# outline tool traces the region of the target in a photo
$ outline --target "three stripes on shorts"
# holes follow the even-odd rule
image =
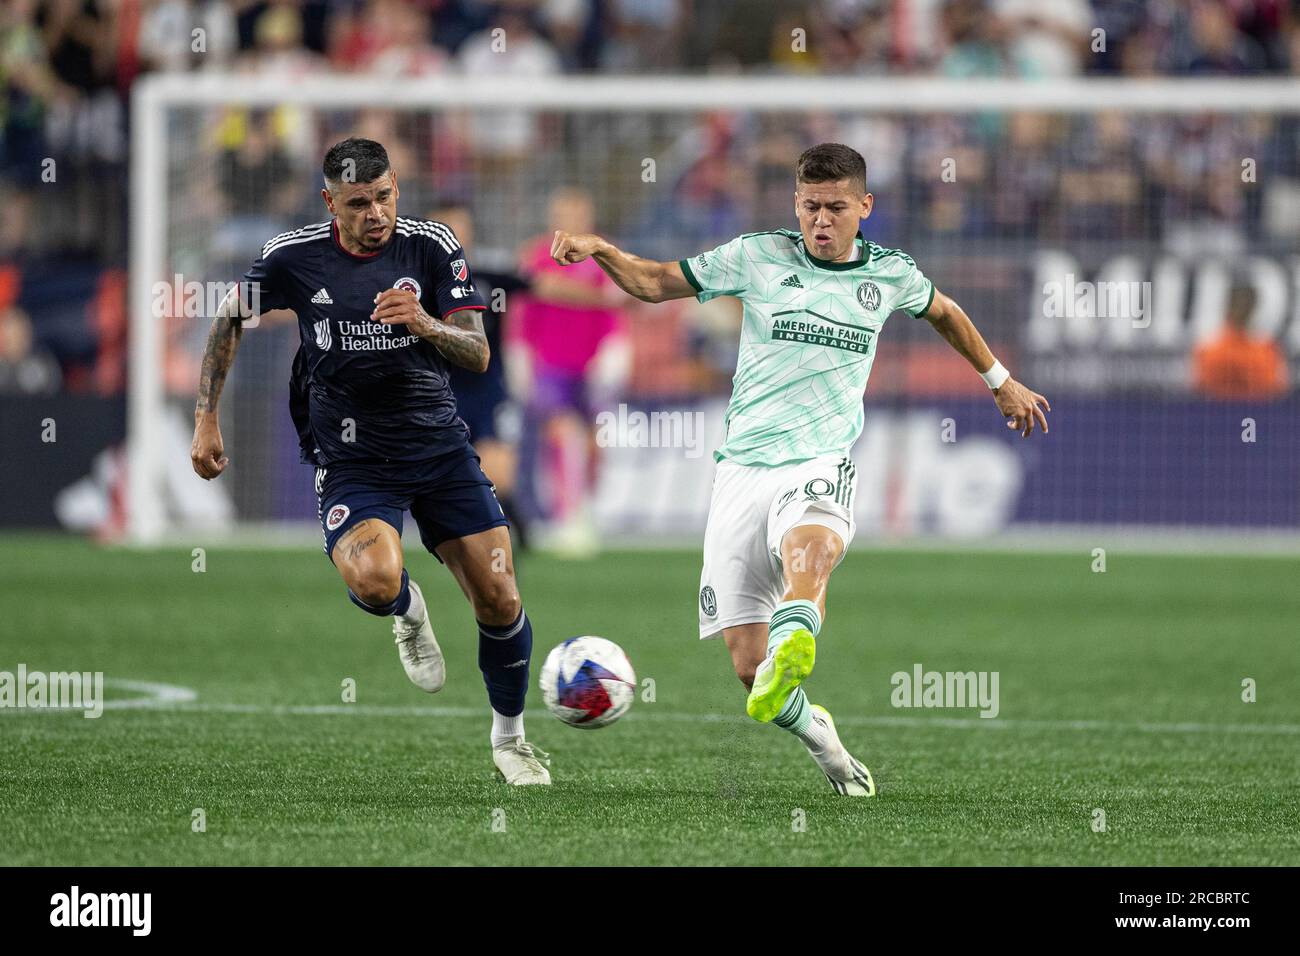
[[[837,465],[837,479],[833,495],[833,500],[846,508],[850,508],[856,477],[856,466],[850,458],[844,457]]]

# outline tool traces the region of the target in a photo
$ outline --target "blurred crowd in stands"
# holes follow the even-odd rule
[[[4,0],[0,22],[0,391],[120,393],[125,383],[129,96],[134,79],[147,72],[231,71],[274,76],[296,84],[325,73],[406,77],[688,72],[977,77],[1286,75],[1300,73],[1300,2],[1285,0],[525,0]],[[210,112],[185,129],[174,160],[213,157],[177,174],[185,208],[220,227],[203,236],[206,257],[231,271],[202,278],[233,280],[268,236],[321,217],[316,176],[323,147],[350,133],[383,140],[403,178],[403,213],[421,216],[438,202],[464,202],[475,212],[479,246],[510,251],[548,228],[546,199],[557,185],[584,185],[596,198],[596,225],[650,256],[682,256],[759,225],[789,224],[792,159],[810,142],[836,139],[863,149],[878,204],[867,234],[883,244],[910,247],[945,239],[1155,241],[1191,254],[1293,244],[1300,233],[1300,124],[1295,116],[1194,115],[1137,120],[1122,115],[925,117],[719,114],[632,122],[625,117],[543,117],[508,114],[421,116],[377,110],[318,119],[282,110]],[[620,158],[635,167],[646,154],[658,156],[660,191],[643,203],[606,201],[620,192],[607,171]],[[1253,157],[1269,190],[1243,188],[1241,157]],[[725,359],[693,383],[726,389]],[[946,158],[956,160],[959,189],[938,175]],[[492,46],[498,27],[509,37],[504,53]]]

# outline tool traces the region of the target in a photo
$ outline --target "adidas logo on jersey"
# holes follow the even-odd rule
[[[781,288],[782,287],[803,289],[804,287],[796,274],[792,274],[780,283]]]
[[[316,304],[334,304],[326,288],[322,287],[311,299],[311,303]]]

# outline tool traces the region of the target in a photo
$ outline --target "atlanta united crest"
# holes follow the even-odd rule
[[[869,281],[865,281],[857,287],[856,296],[863,308],[869,311],[874,311],[879,308],[881,300],[881,294],[877,285]]]
[[[415,295],[417,299],[421,297],[422,293],[422,288],[419,282],[413,278],[409,277],[403,277],[396,280],[393,287],[400,290],[411,292]]]

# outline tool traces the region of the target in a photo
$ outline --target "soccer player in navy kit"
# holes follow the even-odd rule
[[[491,702],[493,762],[510,784],[550,784],[547,755],[525,742],[523,716],[532,644],[531,628],[516,587],[507,520],[470,444],[448,382],[451,365],[483,372],[490,358],[481,315],[485,307],[455,233],[443,223],[397,217],[398,183],[382,145],[355,137],[334,145],[325,156],[322,196],[333,219],[273,237],[213,321],[203,361],[192,451],[193,468],[203,479],[217,478],[227,466],[217,415],[219,396],[239,343],[243,321],[265,311],[290,308],[296,313],[302,341],[293,363],[289,402],[305,460],[316,465],[316,484],[326,552],[342,575],[353,603],[372,615],[392,617],[399,654],[410,680],[430,694],[443,687],[445,667],[420,589],[405,570],[400,535],[404,510],[410,508],[425,547],[450,569],[473,607],[479,628],[479,663]]]

